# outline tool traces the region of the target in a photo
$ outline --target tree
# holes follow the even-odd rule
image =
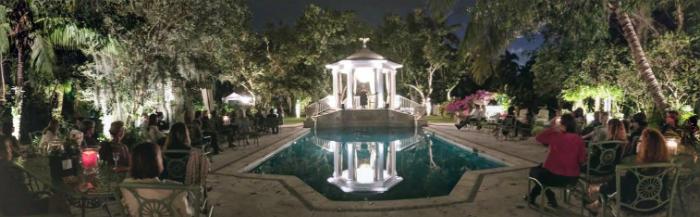
[[[29,0],[20,0],[15,3],[9,16],[9,20],[0,20],[0,26],[10,26],[11,30],[7,36],[14,42],[14,50],[16,54],[16,69],[14,87],[13,121],[16,129],[16,134],[19,138],[21,125],[25,87],[27,84],[39,93],[45,92],[41,88],[50,87],[54,80],[53,69],[55,61],[55,49],[79,49],[94,42],[97,36],[93,31],[76,26],[71,19],[65,18],[54,12],[63,5],[49,2],[44,2]],[[25,72],[27,59],[30,67],[29,74]],[[28,74],[31,79],[25,79]]]
[[[403,65],[397,81],[404,84],[404,88],[411,88],[405,92],[413,91],[418,95],[419,101],[429,107],[434,93],[434,85],[436,80],[440,80],[444,84],[444,89],[449,89],[453,87],[455,82],[459,77],[454,75],[453,63],[457,63],[456,49],[459,40],[453,33],[457,26],[453,25],[448,25],[443,17],[430,16],[421,9],[417,9],[403,20],[398,16],[386,16],[383,26],[378,29],[376,34],[379,40],[379,46],[378,51],[393,60]],[[451,72],[442,72],[449,69]]]
[[[660,86],[654,74],[651,66],[643,49],[636,31],[628,14],[620,9],[620,2],[615,0],[609,4],[611,12],[616,15],[617,20],[619,24],[623,29],[625,39],[629,46],[631,53],[635,60],[635,65],[640,76],[644,82],[656,105],[657,110],[663,112],[668,107],[666,103]]]

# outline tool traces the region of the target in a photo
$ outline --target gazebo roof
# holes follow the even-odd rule
[[[395,69],[401,68],[403,66],[401,64],[395,63],[387,59],[383,56],[371,50],[365,46],[346,58],[337,62],[330,64],[326,65],[326,68],[337,68],[335,69],[343,68],[368,67],[379,67]],[[340,72],[345,73],[345,70]]]
[[[364,47],[362,48],[351,55],[345,58],[347,60],[386,60],[384,59],[386,58],[379,54],[374,52],[368,48]]]

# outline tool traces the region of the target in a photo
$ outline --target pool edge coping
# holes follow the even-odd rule
[[[435,128],[423,127],[424,132],[429,132],[461,148],[469,150],[475,150],[480,153],[485,153],[489,160],[495,160],[503,162],[506,166],[496,168],[464,172],[449,194],[435,197],[372,201],[335,201],[327,198],[297,177],[290,175],[262,174],[249,173],[249,171],[258,165],[291,145],[298,139],[310,133],[310,129],[304,129],[286,138],[282,139],[243,158],[239,161],[230,165],[233,169],[233,173],[219,170],[214,174],[228,176],[233,176],[238,178],[277,181],[295,197],[299,199],[308,209],[318,211],[387,211],[405,209],[413,209],[444,206],[456,204],[474,202],[482,181],[486,175],[497,174],[518,171],[532,167],[532,162],[492,149],[482,145],[447,134]]]

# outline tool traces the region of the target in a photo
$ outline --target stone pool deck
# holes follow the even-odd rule
[[[430,206],[407,207],[398,209],[394,208],[378,208],[369,212],[366,208],[377,204],[373,202],[356,202],[355,207],[345,207],[332,210],[312,205],[300,198],[300,193],[295,191],[293,186],[279,180],[260,177],[254,177],[237,175],[243,165],[248,161],[247,157],[253,155],[263,156],[307,130],[299,127],[285,127],[280,134],[262,137],[259,146],[255,145],[228,151],[216,157],[214,166],[215,170],[211,178],[211,184],[216,187],[210,195],[216,206],[214,216],[297,216],[316,217],[327,216],[331,217],[346,216],[418,216],[422,217],[437,216],[542,216],[578,216],[580,202],[573,200],[570,206],[560,201],[561,208],[543,213],[528,208],[522,198],[527,189],[527,165],[519,165],[510,170],[479,175],[474,193],[463,202]],[[546,148],[538,144],[532,139],[520,141],[501,141],[484,132],[472,130],[457,130],[451,125],[433,124],[426,128],[462,144],[475,144],[490,151],[497,151],[514,158],[522,159],[522,164],[534,165],[546,157]],[[698,204],[700,200],[700,184],[696,183],[690,190],[686,200],[690,204]],[[700,207],[693,206],[687,216],[700,216]],[[677,216],[684,216],[677,211]],[[402,203],[401,199],[395,203]]]
[[[377,216],[425,217],[438,216],[481,217],[490,216],[506,216],[510,217],[531,216],[579,216],[580,202],[574,199],[570,205],[560,201],[560,208],[542,213],[527,207],[522,198],[527,189],[527,168],[543,160],[546,155],[546,148],[537,144],[533,139],[518,141],[504,141],[498,140],[484,131],[468,130],[456,130],[453,125],[433,124],[426,129],[456,142],[488,152],[498,152],[508,158],[515,158],[516,165],[508,169],[475,176],[473,188],[469,195],[465,195],[458,201],[451,203],[441,203],[437,200],[435,205],[412,206],[411,201],[403,200],[391,201],[393,206],[372,202],[356,202],[352,205],[334,206],[306,199],[300,194],[312,194],[316,192],[300,192],[297,187],[272,176],[258,176],[241,173],[241,169],[253,161],[268,154],[284,144],[308,131],[298,125],[282,127],[280,134],[264,136],[260,138],[258,145],[251,145],[227,150],[214,158],[213,171],[209,179],[210,185],[215,187],[208,195],[215,206],[214,216],[271,217],[324,217],[355,216],[360,217]],[[685,193],[685,200],[689,206],[689,214],[683,215],[678,209],[673,216],[700,216],[700,183],[696,183]],[[103,215],[100,209],[90,211],[89,216]],[[339,207],[334,209],[328,207]]]

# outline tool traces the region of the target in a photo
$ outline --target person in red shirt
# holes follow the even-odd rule
[[[561,117],[559,121],[555,118],[550,126],[553,126],[536,136],[536,140],[548,147],[548,155],[544,163],[532,168],[529,175],[539,181],[545,186],[565,186],[571,184],[575,184],[579,175],[581,165],[585,162],[586,154],[585,145],[583,140],[576,132],[577,127],[575,117],[570,114],[566,114]],[[537,206],[535,202],[542,189],[536,185],[531,191],[527,199],[530,205]],[[554,208],[558,207],[554,193],[548,189],[545,193],[547,197],[549,206]]]

